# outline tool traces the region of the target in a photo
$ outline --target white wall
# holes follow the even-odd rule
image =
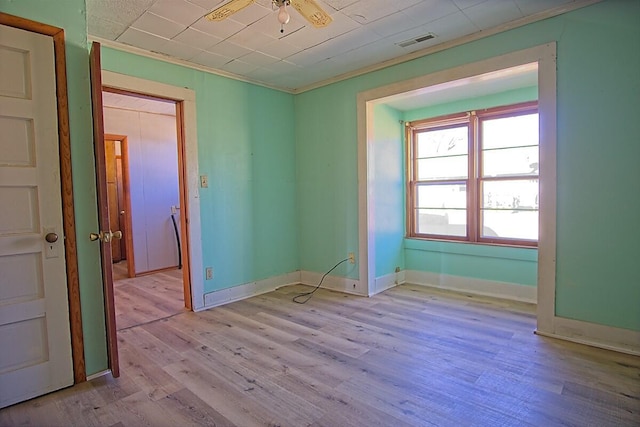
[[[128,149],[131,207],[135,264],[135,272],[139,273],[178,266],[178,253],[174,230],[171,221],[171,206],[179,206],[179,195],[176,118],[172,116],[104,107],[105,133],[127,136]],[[179,222],[179,214],[175,219]]]

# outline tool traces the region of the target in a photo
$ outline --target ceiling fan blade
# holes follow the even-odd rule
[[[248,6],[254,2],[254,0],[232,0],[217,8],[205,16],[209,21],[221,21],[233,14]]]
[[[316,28],[324,28],[332,22],[331,16],[324,11],[314,0],[291,0],[290,3],[296,10]]]

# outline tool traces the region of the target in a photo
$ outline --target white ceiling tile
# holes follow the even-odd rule
[[[286,60],[295,64],[301,67],[306,67],[314,64],[327,58],[319,57],[318,53],[310,49],[306,49],[297,53],[286,58]]]
[[[243,47],[234,43],[225,40],[207,49],[207,51],[218,54],[224,56],[233,58],[237,58],[245,55],[253,51]]]
[[[220,55],[205,51],[202,51],[197,55],[192,58],[191,61],[198,64],[213,68],[221,68],[225,64],[232,60],[233,58],[228,57]]]
[[[192,24],[209,12],[208,10],[184,0],[157,0],[149,10],[157,15],[167,19],[187,26]]]
[[[351,18],[361,24],[366,24],[395,13],[397,10],[392,1],[384,0],[370,0],[366,1],[361,1],[353,4],[340,11]]]
[[[329,39],[327,28],[316,29],[310,26],[306,26],[295,32],[289,34],[282,38],[288,42],[302,49],[306,49],[319,44]]]
[[[454,3],[462,10],[472,6],[474,6],[488,0],[453,0]],[[535,0],[536,2],[539,0]]]
[[[294,54],[300,51],[300,48],[291,44],[284,40],[275,40],[257,50],[261,52],[278,58],[285,58]]]
[[[453,13],[459,12],[459,8],[450,0],[426,0],[405,10],[404,13],[408,15],[416,24],[423,24],[431,22]]]
[[[254,3],[236,13],[231,16],[233,20],[245,25],[249,25],[272,13],[271,8],[267,8],[255,3]]]
[[[155,52],[161,50],[168,40],[149,33],[130,27],[117,39],[117,41],[151,51]]]
[[[265,68],[267,68],[279,74],[288,73],[298,73],[302,71],[302,68],[288,61],[283,60],[270,64]]]
[[[203,17],[190,27],[215,36],[224,39],[242,30],[246,26],[231,19],[226,19],[222,21],[210,21]]]
[[[425,0],[395,0],[393,3],[395,8],[399,11],[403,10],[419,3]]]
[[[382,37],[387,37],[391,35],[399,33],[412,28],[420,26],[420,25],[414,22],[409,16],[402,12],[397,12],[393,14],[366,25],[366,28],[374,32]]]
[[[575,0],[516,0],[516,3],[520,10],[526,15],[534,14],[548,9],[552,9],[574,1]]]
[[[267,68],[258,68],[248,73],[248,76],[259,81],[266,81],[271,80],[279,75],[278,74],[277,72]]]
[[[222,41],[222,39],[218,37],[208,34],[192,28],[188,28],[176,36],[172,39],[178,42],[182,43],[201,49],[206,49]]]
[[[480,29],[487,29],[523,17],[522,13],[514,1],[510,0],[489,0],[478,5],[467,8],[463,11],[468,18]]]
[[[114,40],[126,30],[128,26],[125,24],[108,20],[92,15],[87,15],[88,27],[90,30],[90,35],[109,40]]]
[[[325,3],[332,8],[337,11],[344,9],[344,8],[353,4],[357,2],[359,0],[324,0]],[[331,14],[331,11],[327,10],[326,12],[330,14]]]
[[[326,58],[330,58],[374,42],[381,38],[379,35],[363,27],[342,35],[341,35],[313,48],[314,50],[318,48],[326,51]]]
[[[189,2],[197,5],[205,9],[209,12],[213,10],[217,7],[229,1],[230,0],[188,0]]]
[[[137,19],[153,4],[155,0],[138,0],[134,1],[126,0],[114,0],[110,1],[98,0],[86,0],[87,14],[108,19],[113,22],[117,22],[129,25]]]
[[[195,56],[202,52],[202,50],[192,45],[189,45],[172,40],[170,40],[165,44],[164,44],[158,52],[176,58],[184,60],[189,60]]]
[[[252,26],[240,31],[227,39],[228,41],[252,50],[257,50],[270,43],[276,40],[276,39],[270,36],[260,32],[252,30]]]
[[[471,34],[479,30],[461,10],[459,12],[449,15],[424,25],[423,28],[425,33],[434,33],[436,38],[427,42],[432,43],[441,43],[445,41]]]
[[[326,28],[328,34],[327,37],[332,38],[349,32],[362,27],[362,25],[353,19],[346,15],[342,13],[337,13],[332,16],[333,20],[331,24]],[[316,28],[309,26],[311,29],[318,30]]]
[[[222,66],[222,69],[229,72],[240,75],[245,75],[253,71],[259,67],[255,65],[247,63],[237,59],[235,59]]]
[[[250,53],[239,58],[242,61],[260,67],[268,66],[268,65],[279,61],[281,59],[264,54],[260,52],[255,51]]]
[[[146,12],[132,24],[132,27],[137,29],[169,39],[174,37],[185,29],[186,29],[186,25],[175,23],[177,22],[170,21],[151,12]]]

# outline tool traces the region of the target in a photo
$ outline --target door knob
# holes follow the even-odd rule
[[[109,242],[110,240],[110,233],[105,233],[101,231],[102,232],[96,233],[90,233],[89,237],[91,241],[94,241],[99,240],[102,242]]]
[[[55,233],[51,232],[47,234],[46,233],[45,240],[49,243],[55,243],[58,239],[58,235]]]
[[[102,242],[109,243],[112,239],[116,238],[117,239],[121,239],[122,237],[122,232],[118,230],[118,231],[113,232],[109,231],[105,232],[102,231],[98,233],[90,233],[89,239],[92,241],[100,240]]]

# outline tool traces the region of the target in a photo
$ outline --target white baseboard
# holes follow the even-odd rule
[[[344,277],[334,276],[326,276],[320,288],[328,289],[361,296],[368,296],[367,292],[364,286],[363,287],[358,279],[352,279]],[[317,286],[324,274],[321,273],[305,271],[301,271],[300,283],[311,286]]]
[[[300,283],[300,271],[296,271],[290,273],[240,285],[204,294],[204,306],[194,311],[200,311],[262,294],[273,291],[281,287]]]
[[[640,331],[635,331],[582,321],[559,317],[555,317],[553,321],[554,325],[554,332],[535,330],[538,335],[561,339],[591,346],[633,355],[640,356]]]
[[[397,273],[392,273],[382,276],[376,278],[374,284],[374,289],[369,289],[369,296],[372,296],[401,284],[405,283],[405,272],[404,270]]]
[[[411,270],[405,270],[405,283],[421,285],[467,293],[530,303],[537,303],[537,287],[473,278],[458,276]]]

